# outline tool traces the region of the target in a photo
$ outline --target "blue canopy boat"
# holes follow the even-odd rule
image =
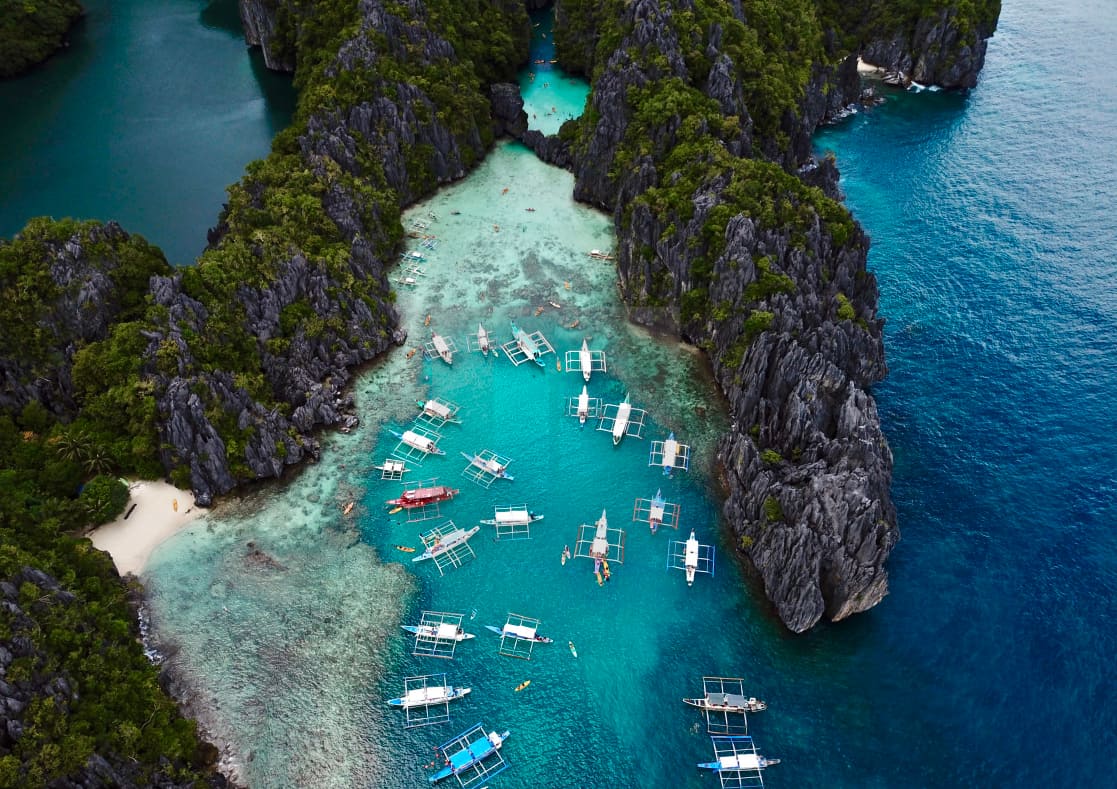
[[[511,322],[511,329],[517,344],[522,352],[531,360],[541,367],[545,367],[540,357],[542,354],[536,341],[526,332],[522,330],[513,322]]]
[[[487,758],[497,753],[506,739],[510,736],[510,732],[506,731],[502,733],[490,732],[486,735],[480,727],[475,727],[476,731],[469,733],[475,735],[475,739],[471,737],[466,743],[461,743],[460,739],[450,742],[455,746],[464,745],[453,754],[448,753],[446,747],[442,748],[447,763],[437,772],[428,777],[429,783],[434,784],[471,767],[478,764]]]

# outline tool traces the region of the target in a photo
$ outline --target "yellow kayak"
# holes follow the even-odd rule
[[[519,692],[525,689],[531,684],[531,680],[526,680],[520,684],[515,688],[515,692]]]
[[[395,545],[396,549],[405,552],[415,552],[416,548],[402,545]]]

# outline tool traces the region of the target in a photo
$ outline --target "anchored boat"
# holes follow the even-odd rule
[[[406,490],[399,498],[386,501],[387,506],[400,507],[406,509],[421,507],[431,504],[449,500],[459,493],[459,490],[440,485],[431,487],[423,487]]]
[[[453,362],[453,351],[446,339],[442,336],[432,331],[431,344],[435,353],[450,366]]]
[[[649,521],[651,533],[655,534],[659,526],[663,523],[666,505],[666,501],[662,494],[661,489],[657,489],[657,493],[650,503],[649,516]]]
[[[513,322],[511,322],[511,328],[517,346],[527,358],[537,363],[540,367],[544,366],[540,358],[541,352],[538,344],[533,337],[526,332],[522,330]]]
[[[687,585],[692,587],[699,562],[699,543],[695,535],[695,531],[692,529],[690,536],[686,542],[685,549],[684,565],[686,574]]]
[[[615,446],[619,445],[625,435],[632,408],[630,400],[630,396],[627,393],[624,400],[618,407],[612,430],[613,442]]]
[[[420,625],[406,625],[400,626],[407,632],[427,638],[432,638],[459,642],[475,638],[474,634],[466,633],[461,626],[453,623],[443,622],[438,624]]]
[[[437,439],[422,435],[411,430],[406,430],[401,433],[393,430],[391,434],[398,438],[405,445],[426,454],[445,455],[444,451],[437,447],[436,443]]]
[[[432,784],[437,783],[451,776],[456,775],[492,756],[499,751],[503,743],[510,735],[509,731],[498,733],[494,731],[487,734],[479,726],[470,732],[468,738],[464,735],[451,743],[445,744],[440,750],[445,756],[446,765],[427,779]],[[494,774],[500,770],[478,770],[487,777]],[[460,748],[453,753],[448,752],[450,747]],[[462,745],[462,738],[470,740]]]
[[[536,643],[547,644],[553,643],[553,639],[536,634],[535,628],[524,625],[506,624],[503,628],[491,625],[484,626],[493,633],[503,636]]]
[[[413,558],[413,563],[435,558],[448,551],[465,543],[481,529],[478,525],[466,531],[460,528],[455,528],[444,534],[423,553]]]
[[[406,709],[443,704],[463,697],[471,692],[471,688],[458,688],[447,685],[431,687],[421,687],[408,691],[404,696],[388,700],[390,706]]]
[[[700,698],[684,698],[682,702],[700,709],[716,712],[743,713],[763,711],[767,709],[767,703],[754,697],[746,697],[742,694],[726,692],[724,693],[709,693],[705,696]]]
[[[515,508],[509,507],[504,509],[499,508],[495,511],[493,519],[484,519],[479,522],[484,525],[501,526],[521,526],[544,519],[544,515],[530,511],[523,507]]]
[[[490,475],[493,477],[511,481],[515,478],[507,473],[507,462],[502,463],[500,457],[490,452],[484,452],[476,454],[471,454],[461,451],[462,456],[469,460],[472,467],[479,469],[484,474]]]

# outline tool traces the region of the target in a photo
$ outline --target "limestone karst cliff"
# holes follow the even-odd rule
[[[586,115],[557,138],[525,137],[545,160],[572,166],[577,196],[613,212],[618,236],[618,272],[634,321],[662,326],[707,349],[735,423],[719,447],[728,489],[725,513],[783,622],[795,632],[868,609],[887,594],[886,560],[899,535],[889,491],[892,461],[869,387],[886,374],[875,280],[866,269],[868,241],[856,223],[835,203],[837,176],[832,164],[811,159],[810,136],[818,125],[860,95],[854,62],[863,51],[852,28],[834,29],[836,17],[805,3],[782,4],[783,17],[762,1],[736,4],[724,15],[711,4],[645,0],[605,5],[559,0],[556,17],[560,57],[592,76],[593,90]],[[932,36],[919,20],[912,22],[904,56],[925,65],[929,79],[951,87],[971,85],[981,62],[969,38],[950,25],[960,17],[947,11]],[[775,78],[757,77],[754,64],[785,60]],[[873,16],[857,17],[857,33],[873,30]],[[981,54],[991,28],[977,28]],[[758,39],[748,34],[756,19],[764,19]]]

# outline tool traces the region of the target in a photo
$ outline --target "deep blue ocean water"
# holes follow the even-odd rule
[[[903,538],[890,559],[891,596],[853,629],[871,629],[867,683],[855,691],[875,708],[875,723],[834,716],[853,741],[847,747],[877,763],[864,769],[889,775],[888,785],[1109,786],[1117,785],[1117,710],[1113,703],[1117,576],[1117,283],[1117,163],[1117,82],[1112,77],[1112,44],[1117,38],[1117,12],[1111,3],[1006,2],[979,86],[968,95],[888,93],[888,103],[817,135],[817,148],[835,152],[850,208],[873,238],[870,263],[879,280],[890,375],[875,391],[895,458],[894,494]],[[861,785],[855,774],[846,773],[841,785]]]

